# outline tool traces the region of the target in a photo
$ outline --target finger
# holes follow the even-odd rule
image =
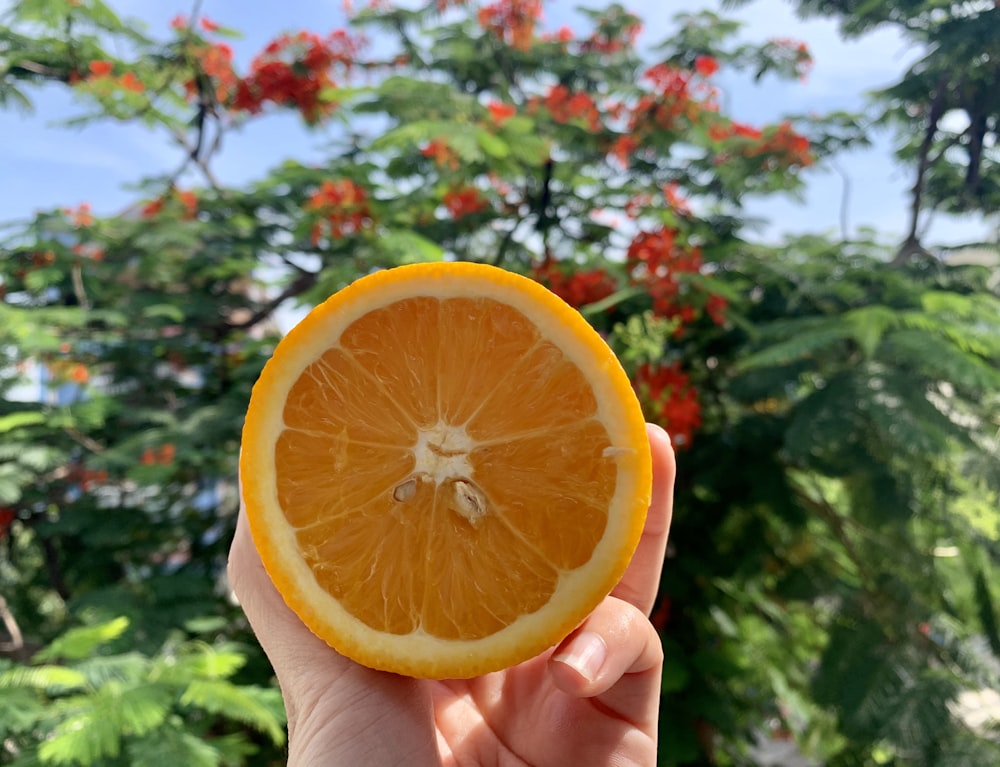
[[[642,536],[628,568],[619,583],[612,592],[613,596],[630,603],[647,615],[651,612],[659,585],[673,510],[673,496],[676,467],[674,454],[669,437],[663,429],[648,423],[647,427],[650,443],[653,473],[651,501]]]
[[[610,596],[554,651],[549,662],[549,670],[557,687],[576,697],[597,697],[604,706],[624,719],[641,726],[655,722],[657,716],[663,655],[662,647],[658,635],[646,616],[634,605]]]

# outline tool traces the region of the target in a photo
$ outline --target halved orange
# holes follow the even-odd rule
[[[254,387],[244,427],[241,466],[244,500],[255,544],[278,591],[309,628],[339,652],[367,666],[426,679],[469,677],[508,667],[538,655],[568,635],[613,588],[623,574],[640,537],[650,496],[651,463],[643,416],[628,379],[612,351],[580,314],[534,280],[483,264],[448,262],[403,266],[366,275],[319,305],[281,340]]]

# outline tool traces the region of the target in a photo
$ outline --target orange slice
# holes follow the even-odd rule
[[[495,267],[470,263],[433,263],[399,267],[365,276],[319,305],[279,343],[253,390],[243,433],[241,472],[246,510],[256,546],[275,586],[306,625],[339,652],[367,666],[417,677],[446,678],[469,677],[515,665],[552,647],[574,629],[619,581],[639,541],[650,496],[651,466],[643,415],[625,373],[604,341],[574,309],[536,282]]]

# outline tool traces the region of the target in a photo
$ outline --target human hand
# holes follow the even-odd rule
[[[567,765],[653,765],[656,761],[657,720],[663,657],[660,641],[648,618],[659,584],[671,518],[675,464],[669,439],[659,427],[649,426],[653,471],[652,499],[643,535],[630,565],[617,587],[570,636],[554,649],[510,669],[467,680],[417,680],[363,667],[334,651],[311,632],[286,605],[265,572],[242,511],[229,557],[229,581],[274,669],[288,710],[289,767],[424,765],[530,765],[534,767],[563,767]]]

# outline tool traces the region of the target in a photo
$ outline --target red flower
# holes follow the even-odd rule
[[[206,17],[202,17],[200,20],[200,25],[205,32],[212,33],[218,31],[219,27],[217,23]]]
[[[445,193],[442,202],[456,220],[481,211],[488,207],[487,201],[483,198],[478,190],[472,187],[464,187],[454,188]]]
[[[324,181],[304,206],[306,211],[319,213],[320,218],[313,226],[310,237],[313,245],[317,245],[324,234],[336,239],[359,233],[373,224],[365,190],[350,179],[340,179]]]
[[[76,363],[69,369],[69,378],[74,382],[81,385],[86,384],[89,380],[89,372],[86,367],[81,363]]]
[[[184,218],[188,220],[192,219],[197,215],[198,205],[198,199],[195,193],[190,191],[178,191],[176,194],[177,199],[185,209]]]
[[[140,209],[140,216],[144,218],[151,218],[159,214],[163,209],[165,202],[164,198],[160,197],[147,203]]]
[[[17,517],[16,513],[12,507],[0,507],[0,540],[2,540],[7,534],[12,523]]]
[[[650,232],[641,232],[634,238],[627,251],[626,263],[634,283],[645,286],[652,300],[654,314],[663,317],[676,318],[683,323],[694,319],[691,308],[679,303],[678,299],[682,292],[682,275],[686,273],[698,273],[702,266],[702,256],[700,248],[679,241],[680,232],[676,229],[664,227]]]
[[[705,306],[705,310],[714,323],[721,326],[725,323],[725,311],[728,306],[728,302],[722,295],[714,294],[707,299]]]
[[[572,41],[574,38],[573,30],[567,26],[561,26],[555,35],[555,39],[560,42],[565,43]]]
[[[516,107],[511,104],[506,104],[499,102],[490,102],[487,106],[493,120],[499,125],[512,117],[516,114]]]
[[[731,135],[756,140],[760,140],[764,133],[760,130],[751,126],[738,122],[732,122]]]
[[[118,81],[119,86],[131,92],[138,93],[142,93],[144,90],[144,84],[131,72],[127,72]]]
[[[667,430],[676,448],[690,447],[693,434],[702,424],[701,409],[697,393],[691,386],[689,377],[681,370],[679,363],[655,367],[645,364],[638,368],[633,379],[633,385],[640,399],[648,409],[652,417],[657,418],[662,426]]]
[[[513,47],[523,51],[529,49],[534,40],[536,26],[541,17],[542,11],[542,0],[499,0],[480,9],[478,15],[479,22],[482,27]]]
[[[80,479],[83,490],[88,491],[95,485],[104,484],[108,479],[108,473],[105,469],[98,470],[82,469],[80,473]]]
[[[627,169],[630,165],[632,155],[639,149],[640,143],[634,136],[623,134],[617,138],[611,148],[610,153],[619,163],[622,167]]]
[[[599,130],[601,123],[601,116],[596,104],[589,94],[582,92],[571,92],[565,85],[557,85],[551,87],[542,102],[553,118],[557,123],[564,124],[577,120],[583,120],[591,130]]]
[[[663,187],[663,192],[668,204],[681,215],[690,215],[691,211],[690,205],[687,201],[679,192],[679,184],[676,182],[671,182]]]
[[[203,73],[209,77],[215,84],[214,91],[215,100],[221,104],[231,103],[237,92],[240,82],[233,66],[233,52],[230,46],[223,43],[195,47],[191,52],[198,58]],[[192,79],[186,85],[189,97],[193,98],[197,93],[197,87]]]
[[[440,167],[444,167],[453,170],[457,170],[460,164],[460,158],[445,141],[434,139],[427,146],[421,149],[421,154],[425,157],[431,158]]]
[[[113,62],[106,60],[96,60],[90,62],[88,66],[89,70],[94,77],[97,78],[109,76],[113,70]]]
[[[176,449],[173,443],[165,443],[159,449],[157,457],[157,462],[162,465],[172,465],[175,459]]]
[[[719,70],[720,66],[718,60],[712,56],[704,55],[699,55],[695,61],[695,69],[702,77],[707,78],[712,76]]]
[[[90,226],[95,222],[91,210],[91,205],[85,202],[75,209],[69,209],[67,212],[71,215],[73,224],[78,227],[86,227]]]
[[[708,132],[709,138],[713,141],[720,142],[725,140],[731,136],[732,134],[729,127],[721,123],[714,123],[709,126]]]
[[[172,29],[179,31],[184,30],[187,26],[188,22],[186,17],[182,15],[177,15],[171,20],[170,25]]]

